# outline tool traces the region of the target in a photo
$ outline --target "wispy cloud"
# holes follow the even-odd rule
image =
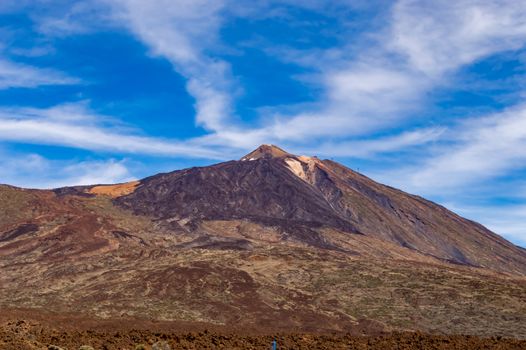
[[[96,0],[85,0],[81,1],[61,0],[47,1],[49,0],[18,0],[19,6],[23,6],[27,14],[33,21],[35,30],[48,39],[54,39],[61,38],[73,35],[82,35],[92,33],[102,29],[107,29],[110,21],[107,15],[110,10],[103,3]]]
[[[130,181],[135,179],[127,168],[125,161],[111,159],[102,161],[98,160],[86,161],[77,161],[51,160],[43,157],[37,154],[19,154],[2,151],[0,154],[0,160],[4,164],[10,164],[10,167],[2,167],[0,170],[0,183],[6,183],[12,185],[23,187],[47,189],[66,186],[83,185],[116,183]]]
[[[526,158],[526,105],[521,105],[487,117],[464,120],[450,136],[450,140],[435,148],[429,158],[420,164],[402,171],[403,185],[419,192],[433,193],[454,189],[470,184],[477,184],[506,174],[512,171],[526,168],[525,164]]]
[[[280,138],[287,139],[313,136],[340,137],[364,134],[405,122],[408,117],[413,117],[427,105],[426,93],[437,87],[453,83],[451,73],[484,57],[505,51],[519,49],[526,44],[526,9],[521,2],[508,1],[504,6],[501,1],[457,1],[453,4],[442,2],[401,0],[393,6],[387,27],[359,46],[349,45],[339,49],[315,50],[314,55],[293,49],[293,61],[320,71],[318,80],[326,92],[326,98],[317,110],[313,110],[296,115],[279,117],[273,134]],[[345,54],[345,49],[354,51],[353,55]],[[306,130],[305,125],[315,126]],[[290,56],[284,58],[290,60]]]
[[[39,86],[54,85],[65,85],[78,84],[80,81],[61,72],[51,69],[39,68],[13,62],[0,58],[0,89],[17,88],[34,88]]]
[[[316,154],[328,157],[348,157],[369,159],[381,154],[387,154],[411,148],[416,146],[420,147],[434,141],[440,140],[441,135],[447,130],[444,128],[430,128],[426,129],[421,129],[414,131],[408,131],[392,136],[379,137],[362,140],[356,140],[331,143],[323,143],[309,150],[307,154]]]
[[[164,57],[172,63],[175,70],[187,79],[187,89],[195,99],[196,123],[210,131],[207,136],[175,142],[159,140],[113,130],[87,129],[70,121],[58,123],[48,118],[21,119],[12,115],[8,119],[4,112],[3,139],[33,142],[56,142],[59,135],[75,135],[62,138],[61,144],[97,150],[109,147],[114,151],[171,154],[211,155],[210,147],[246,149],[263,142],[274,142],[299,148],[313,145],[337,153],[341,153],[342,146],[361,144],[366,151],[345,153],[356,156],[370,155],[428,143],[429,130],[442,127],[425,128],[385,139],[365,141],[363,137],[402,124],[426,106],[426,92],[448,81],[446,74],[488,55],[521,47],[526,39],[525,10],[513,1],[502,7],[495,1],[457,1],[453,7],[443,3],[401,0],[392,6],[384,28],[355,44],[352,37],[342,47],[316,48],[304,50],[290,49],[299,64],[314,71],[312,78],[324,91],[320,100],[305,106],[288,106],[284,109],[274,108],[272,114],[263,116],[258,126],[247,127],[235,121],[235,99],[240,90],[228,63],[213,53],[222,45],[220,33],[223,24],[234,16],[261,17],[259,13],[245,6],[234,12],[226,0],[210,1],[165,0],[153,2],[134,0],[98,0],[87,3],[77,3],[63,11],[66,15],[52,17],[57,11],[47,11],[38,27],[44,33],[51,33],[45,28],[56,28],[48,23],[67,23],[66,27],[84,22],[71,19],[84,16],[90,10],[101,17],[101,8],[110,9],[111,13],[103,16],[104,20],[126,28],[147,45],[152,55]],[[20,85],[39,85],[38,72],[27,66],[27,78],[20,78]],[[45,74],[52,83],[68,83],[68,78],[56,74]],[[326,6],[315,2],[306,4],[312,11],[327,11]],[[123,142],[115,144],[106,138],[109,132]],[[42,129],[40,136],[28,131]],[[272,8],[270,2],[257,8]],[[432,131],[433,139],[443,134]],[[46,112],[58,113],[58,109],[52,108]],[[295,61],[289,56],[283,55],[284,59]],[[76,31],[58,30],[69,34]]]
[[[85,161],[68,165],[64,169],[66,176],[58,179],[45,185],[45,187],[71,186],[74,185],[99,184],[110,184],[131,181],[136,179],[130,173],[124,161],[117,161],[113,159],[102,161]]]
[[[5,141],[64,146],[108,153],[137,154],[145,154],[169,157],[187,157],[217,159],[222,159],[225,153],[220,151],[194,145],[190,142],[180,142],[139,135],[131,133],[129,128],[125,128],[119,123],[113,125],[108,123],[112,118],[97,114],[87,109],[85,103],[62,105],[44,109],[28,108],[0,108],[0,140]]]
[[[526,8],[522,1],[504,0],[484,0],[480,1],[464,0],[453,2],[401,0],[396,3],[393,11],[391,37],[391,47],[408,57],[411,66],[416,70],[422,71],[431,76],[438,76],[456,69],[460,66],[471,63],[483,57],[504,51],[518,49],[524,46],[526,38]]]
[[[224,1],[186,0],[163,0],[157,1],[127,0],[114,0],[108,2],[113,6],[115,19],[133,33],[149,47],[153,55],[165,57],[173,64],[175,70],[187,79],[187,90],[195,98],[196,118],[196,123],[210,131],[216,131],[227,127],[227,123],[235,113],[232,108],[233,98],[236,88],[232,78],[229,64],[221,59],[209,55],[208,51],[218,44],[218,34],[223,18],[221,14],[224,5]]]

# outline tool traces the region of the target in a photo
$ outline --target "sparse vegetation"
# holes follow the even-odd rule
[[[132,185],[98,188],[80,187],[43,191],[22,190],[0,185],[0,306],[6,323],[26,309],[30,315],[52,310],[57,315],[84,315],[97,319],[200,323],[209,325],[287,331],[348,331],[354,334],[412,330],[486,336],[526,337],[526,253],[481,227],[429,202],[374,182],[335,163],[306,157],[303,174],[298,167],[293,173],[280,158],[272,155],[254,161],[234,162],[158,175]],[[148,349],[163,338],[135,339],[133,345],[143,343]],[[85,342],[96,349],[107,345],[89,342]],[[465,257],[471,257],[473,264],[466,264]],[[296,158],[295,167],[303,160]],[[48,344],[57,343],[50,337]]]

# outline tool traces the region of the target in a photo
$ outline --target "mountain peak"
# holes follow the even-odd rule
[[[264,158],[268,159],[271,158],[279,158],[290,157],[290,156],[294,157],[295,156],[285,151],[277,146],[269,144],[263,144],[253,151],[241,158],[242,161],[249,160],[254,160]]]

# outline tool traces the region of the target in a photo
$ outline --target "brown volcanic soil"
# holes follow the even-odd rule
[[[410,350],[414,349],[425,350],[468,349],[472,350],[483,349],[526,349],[526,340],[509,339],[500,337],[485,338],[466,335],[451,335],[427,334],[419,332],[396,332],[364,336],[355,333],[362,331],[367,332],[366,328],[356,328],[353,333],[285,333],[274,330],[264,329],[253,330],[243,329],[230,330],[224,327],[184,324],[151,322],[136,320],[99,320],[76,317],[59,317],[46,314],[45,320],[33,317],[27,322],[28,312],[20,312],[26,316],[26,320],[4,321],[0,324],[0,348],[6,350],[24,350],[51,349],[56,346],[66,349],[77,349],[83,345],[89,345],[96,349],[136,349],[143,345],[142,349],[166,349],[166,345],[173,349],[270,349],[273,340],[277,341],[278,349],[335,349],[384,350],[389,349]],[[1,319],[8,319],[5,313]],[[12,318],[13,312],[7,312]]]

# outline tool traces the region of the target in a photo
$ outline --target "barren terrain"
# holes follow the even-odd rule
[[[56,341],[71,347],[84,339],[127,347],[164,336],[176,349],[185,332],[205,332],[195,336],[194,348],[222,339],[226,348],[261,348],[279,331],[291,347],[344,348],[368,345],[380,347],[395,339],[413,346],[443,348],[444,344],[513,344],[493,337],[526,339],[526,252],[481,226],[424,199],[382,185],[336,163],[311,157],[297,157],[272,146],[263,146],[241,160],[172,172],[125,184],[70,187],[43,191],[0,186],[0,302],[3,342],[38,347]],[[75,317],[76,324],[88,324],[67,330],[67,317]],[[384,334],[386,338],[353,338],[362,334],[373,336]],[[466,335],[447,338],[422,334]],[[156,336],[155,329],[161,324],[172,325],[161,329]],[[229,339],[222,338],[232,330],[238,332]],[[147,325],[135,332],[132,324]],[[265,330],[265,334],[255,334],[254,330]],[[98,328],[97,323],[115,330]]]

